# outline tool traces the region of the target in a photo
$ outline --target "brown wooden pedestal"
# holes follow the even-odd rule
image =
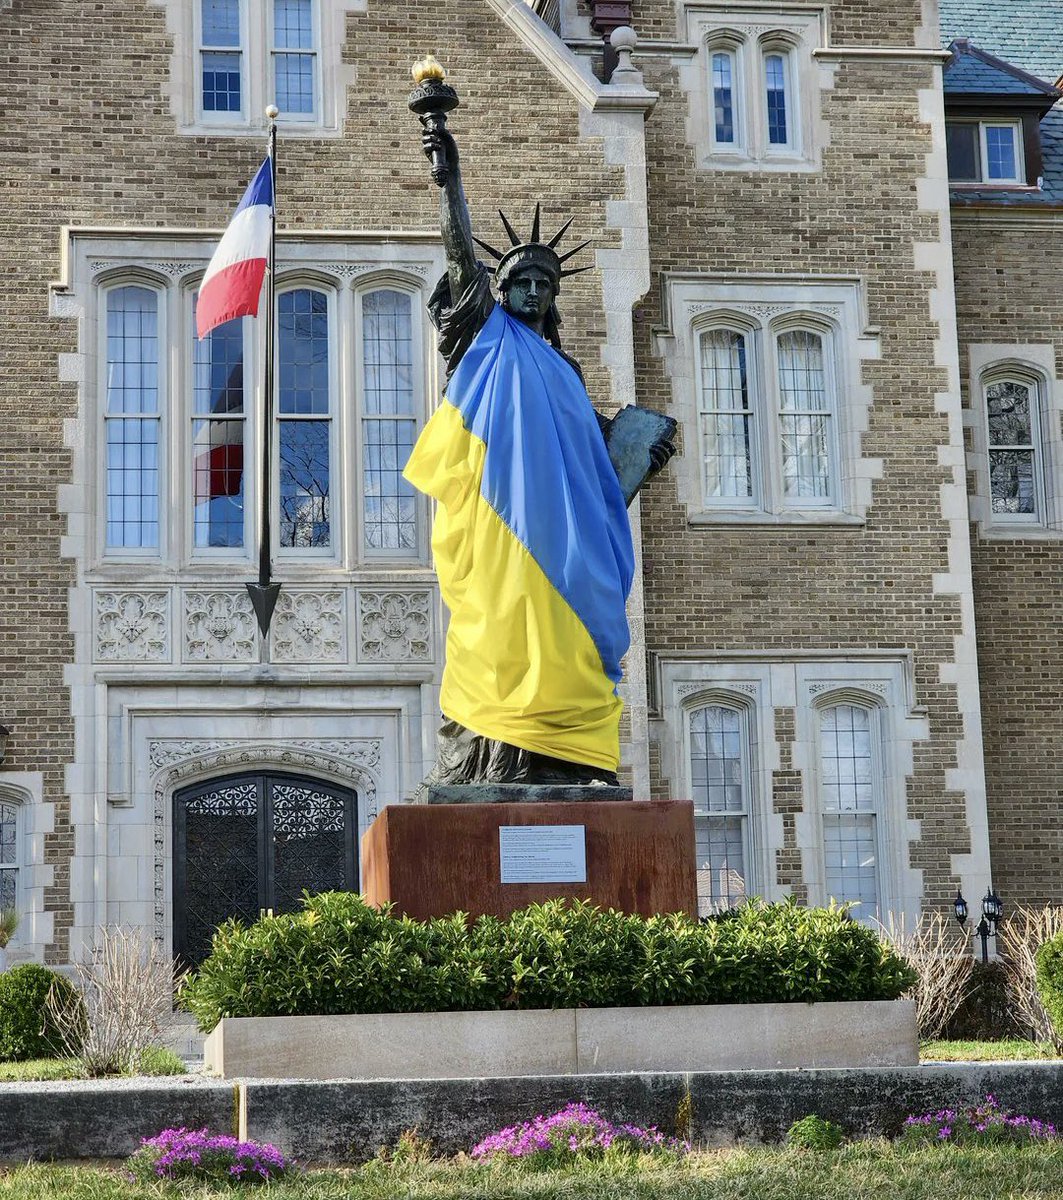
[[[601,906],[644,915],[682,911],[697,914],[693,810],[690,801],[596,802],[396,805],[384,808],[362,839],[362,888],[370,904],[394,902],[397,912],[421,919],[462,910],[472,915],[491,914],[504,917],[516,909],[557,896],[586,898]],[[500,830],[502,826],[584,826],[586,853],[586,882],[501,883]]]

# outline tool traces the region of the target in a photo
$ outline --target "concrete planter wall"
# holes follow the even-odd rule
[[[641,1072],[667,1072],[906,1066],[919,1063],[914,1001],[695,1006],[489,1012],[352,1015],[223,1019],[205,1042],[206,1069],[225,1077],[324,1079],[441,1079]]]

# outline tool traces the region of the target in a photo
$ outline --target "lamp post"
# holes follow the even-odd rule
[[[1002,900],[991,885],[981,903],[981,919],[974,931],[981,939],[982,957],[983,963],[988,963],[988,938],[997,936],[999,925],[1003,921],[1004,909]],[[961,926],[965,925],[968,917],[968,905],[959,889],[954,904],[955,917]]]

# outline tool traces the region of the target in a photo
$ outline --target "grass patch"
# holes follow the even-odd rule
[[[80,1060],[75,1058],[48,1058],[13,1062],[0,1062],[0,1083],[10,1082],[76,1080],[87,1078]],[[183,1059],[170,1050],[162,1047],[151,1047],[142,1054],[137,1074],[148,1076],[172,1076],[187,1074],[187,1067]]]
[[[514,1164],[479,1165],[466,1160],[395,1163],[374,1162],[353,1171],[314,1171],[297,1180],[270,1185],[269,1200],[938,1200],[945,1195],[963,1196],[964,1200],[1056,1200],[1063,1192],[1063,1148],[1051,1145],[905,1148],[880,1141],[857,1143],[832,1152],[809,1153],[778,1149],[734,1149],[693,1154],[679,1163],[648,1158],[587,1163],[571,1169],[535,1172]],[[227,1186],[171,1189],[130,1183],[119,1169],[54,1167],[33,1164],[0,1174],[0,1200],[157,1200],[162,1195],[179,1195],[185,1200],[232,1199],[235,1191]]]
[[[1018,1039],[1006,1039],[994,1041],[924,1041],[920,1047],[920,1060],[925,1061],[1005,1061],[1039,1059],[1054,1059],[1058,1057],[1050,1044]]]

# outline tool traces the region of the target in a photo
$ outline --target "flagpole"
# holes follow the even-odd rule
[[[263,381],[260,482],[260,536],[258,582],[247,586],[263,638],[267,637],[271,619],[281,586],[271,582],[272,517],[272,476],[274,409],[276,209],[277,205],[276,182],[276,120],[280,112],[274,104],[264,110],[269,121],[268,142],[271,182],[270,232],[266,279],[265,359]]]

